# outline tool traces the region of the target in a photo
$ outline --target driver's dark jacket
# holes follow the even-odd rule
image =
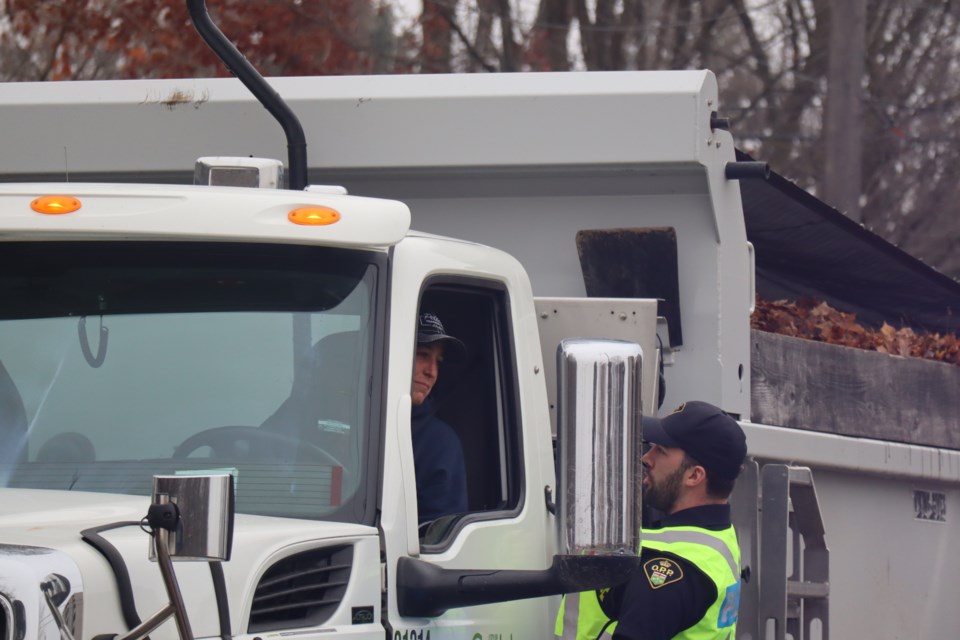
[[[465,468],[462,448],[458,437],[452,427],[435,416],[435,410],[431,399],[427,398],[424,403],[412,409],[411,423],[418,507],[418,519],[420,524],[443,516],[467,511],[467,492]]]

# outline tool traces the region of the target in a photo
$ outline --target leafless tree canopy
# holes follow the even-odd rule
[[[422,0],[411,16],[410,4],[395,0],[261,0],[210,0],[211,10],[250,32],[240,44],[252,61],[274,75],[313,73],[476,72],[711,68],[719,78],[724,114],[731,117],[738,146],[820,196],[845,180],[831,164],[838,148],[860,147],[859,214],[866,226],[947,274],[960,277],[960,223],[956,222],[960,163],[956,129],[960,118],[960,4],[952,0],[842,0],[866,5],[860,13],[831,12],[832,0]],[[181,40],[192,37],[184,27],[180,0],[0,0],[0,80],[70,79],[222,73],[211,60]],[[832,60],[862,60],[862,81],[850,93],[861,116],[861,135],[840,129],[827,136],[826,106],[841,83]],[[864,37],[830,39],[832,28]],[[326,37],[294,37],[306,30]]]
[[[854,56],[861,56],[863,72],[858,92],[862,135],[853,139],[843,129],[830,138],[836,147],[855,143],[860,149],[859,211],[862,222],[880,235],[949,275],[960,277],[960,223],[959,218],[960,150],[956,125],[960,114],[960,5],[950,0],[865,0],[864,24],[839,23],[844,34],[863,29],[862,49],[839,48],[830,38],[833,19],[830,0],[541,0],[526,22],[513,17],[513,39],[523,43],[519,62],[500,52],[484,61],[503,70],[502,60],[511,60],[511,68],[554,70],[663,69],[708,68],[718,74],[725,114],[731,116],[738,145],[816,194],[824,196],[824,167],[830,166],[823,118],[831,84],[831,56],[856,63]]]

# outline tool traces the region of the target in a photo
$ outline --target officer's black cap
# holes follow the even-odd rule
[[[643,440],[671,448],[680,448],[693,458],[710,473],[717,477],[733,480],[738,476],[747,452],[745,434],[737,422],[718,408],[706,402],[692,401],[681,405],[671,414],[659,419],[644,416],[642,422]]]

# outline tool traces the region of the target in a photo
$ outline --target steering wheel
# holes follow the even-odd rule
[[[418,526],[418,534],[420,541],[424,544],[436,544],[442,539],[456,522],[465,514],[460,513],[439,516],[438,518],[421,522]]]
[[[309,461],[344,468],[343,464],[317,444],[278,432],[257,427],[245,426],[222,426],[205,430],[188,437],[176,447],[172,457],[176,459],[184,459],[201,447],[210,447],[212,457],[251,461],[255,458],[267,458],[282,461],[291,461],[304,454]]]

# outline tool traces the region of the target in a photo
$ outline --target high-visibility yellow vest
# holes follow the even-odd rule
[[[720,531],[688,526],[642,531],[642,548],[666,552],[680,557],[696,565],[716,586],[717,597],[700,620],[674,638],[685,640],[726,640],[734,638],[740,597],[740,552],[733,526]],[[564,596],[555,626],[555,635],[565,640],[611,639],[616,625],[602,611],[595,591]]]
[[[555,636],[564,640],[611,640],[617,623],[609,619],[602,610],[595,591],[568,594],[563,597],[555,624]]]

